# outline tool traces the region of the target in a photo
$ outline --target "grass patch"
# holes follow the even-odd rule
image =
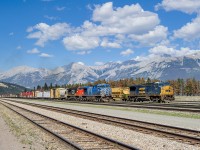
[[[24,124],[25,122],[18,117],[15,117],[15,115],[10,116],[9,114],[11,113],[7,113],[3,107],[0,107],[1,111],[0,110],[1,114],[1,115],[4,120],[6,124],[9,128],[10,130],[17,138],[22,144],[29,145],[31,146],[33,142],[33,141],[29,139],[33,139],[36,136],[34,132],[33,131],[29,129],[27,130],[25,126],[24,128]],[[30,137],[32,138],[29,138]]]
[[[4,113],[2,113],[2,117],[6,123],[9,127],[13,134],[14,133],[19,139],[20,134],[21,136],[20,127],[15,124],[9,116],[8,116]]]

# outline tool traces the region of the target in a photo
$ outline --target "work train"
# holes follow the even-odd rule
[[[174,92],[172,87],[166,82],[158,82],[154,83],[151,83],[139,85],[133,85],[129,87],[123,87],[111,88],[109,84],[99,84],[92,86],[87,86],[75,88],[52,88],[51,90],[47,91],[34,91],[24,92],[20,93],[19,97],[31,98],[56,99],[76,100],[85,101],[116,101],[120,100],[125,101],[132,101],[136,102],[141,101],[154,101],[161,102],[170,101],[174,100]]]

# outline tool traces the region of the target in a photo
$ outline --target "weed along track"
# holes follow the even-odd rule
[[[12,110],[18,114],[24,117],[30,121],[46,131],[55,136],[60,140],[66,143],[68,147],[70,144],[73,149],[81,149],[79,150],[86,149],[120,149],[138,149],[134,147],[118,141],[103,136],[86,130],[69,124],[63,122],[46,116],[26,109],[6,102],[1,102],[2,104],[8,108]]]

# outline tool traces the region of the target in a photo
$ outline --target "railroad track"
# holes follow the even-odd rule
[[[128,103],[110,103],[94,102],[89,102],[71,101],[73,102],[67,101],[58,101],[61,102],[73,103],[86,104],[99,105],[108,106],[112,106],[125,107],[134,108],[151,109],[159,110],[176,111],[187,112],[200,113],[200,106],[194,107],[190,107],[182,108],[185,106],[181,107],[183,106],[175,106],[165,105],[167,106],[163,105],[148,105],[142,104],[144,105],[140,104]]]
[[[66,123],[46,116],[26,109],[6,102],[2,102],[1,100],[1,104],[2,104],[13,111],[20,115],[24,117],[33,123],[51,134],[55,136],[60,140],[71,146],[73,149],[84,150],[103,149],[124,150],[136,150],[139,148],[134,147],[118,141],[109,138],[92,132],[86,130]]]
[[[27,102],[16,102],[22,104],[29,105],[40,108],[58,112],[61,113],[87,119],[114,125],[118,126],[135,131],[136,131],[157,136],[167,138],[172,140],[176,140],[176,141],[185,143],[198,146],[200,147],[200,131],[176,127],[165,125],[158,124],[135,120],[128,119],[110,116],[99,114],[92,113],[75,110],[68,109],[50,106],[38,104],[35,104]]]

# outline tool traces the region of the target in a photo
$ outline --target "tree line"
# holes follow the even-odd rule
[[[104,79],[102,80],[98,80],[94,82],[88,82],[84,84],[80,83],[73,84],[57,85],[58,84],[53,85],[52,83],[49,85],[48,86],[46,82],[43,86],[38,85],[34,90],[49,90],[52,88],[58,88],[60,87],[65,88],[75,88],[85,86],[92,86],[97,84],[101,84],[105,83],[110,84],[111,87],[128,87],[132,85],[144,84],[149,83],[158,82],[162,82],[162,81],[157,79],[153,79],[147,78],[148,79],[142,78],[134,78],[136,79],[130,78],[124,78],[126,79],[121,79],[116,81],[114,80],[108,80],[108,81]],[[187,79],[181,79],[171,80],[167,80],[173,88],[175,93],[175,95],[180,95],[193,96],[200,95],[200,81],[195,79],[196,78],[189,78]]]

